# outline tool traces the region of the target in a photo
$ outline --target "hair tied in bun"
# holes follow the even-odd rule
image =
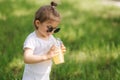
[[[51,4],[52,7],[56,7],[57,5],[58,4],[52,1]]]

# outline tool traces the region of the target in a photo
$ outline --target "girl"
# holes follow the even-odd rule
[[[58,54],[55,52],[55,48],[56,49],[54,45],[51,46],[51,44],[55,39],[53,35],[52,34],[57,32],[61,29],[60,28],[56,26],[58,26],[60,22],[60,16],[58,12],[57,12],[55,8],[57,5],[56,3],[52,2],[51,1],[51,5],[41,6],[43,7],[39,8],[35,15],[34,23],[35,29],[35,31],[30,34],[29,34],[24,43],[23,50],[24,48],[24,57],[25,67],[23,76],[22,80],[47,80],[51,79],[49,77],[51,69],[52,63],[51,58]],[[66,50],[64,45],[62,45],[61,48],[62,52],[64,53]]]

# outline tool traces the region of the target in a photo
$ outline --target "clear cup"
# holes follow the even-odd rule
[[[53,57],[53,61],[55,64],[59,64],[64,63],[64,56],[61,49],[62,41],[58,38],[57,37],[55,43],[57,55]]]

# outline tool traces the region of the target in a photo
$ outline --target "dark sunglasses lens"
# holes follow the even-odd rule
[[[51,28],[48,28],[47,32],[52,32],[53,30],[52,26]]]
[[[60,31],[60,28],[58,28],[53,32],[56,33]]]

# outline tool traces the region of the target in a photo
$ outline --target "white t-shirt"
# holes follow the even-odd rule
[[[41,63],[29,64],[25,64],[24,74],[23,75],[23,79],[21,80],[49,80],[49,76],[51,69],[52,64],[52,60],[46,60],[48,61],[39,62]],[[51,35],[49,39],[47,40],[45,40],[38,38],[35,32],[35,31],[29,35],[26,39],[24,43],[23,49],[26,48],[31,48],[33,51],[34,55],[42,55],[47,53],[55,40],[55,38]]]

